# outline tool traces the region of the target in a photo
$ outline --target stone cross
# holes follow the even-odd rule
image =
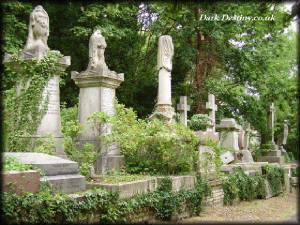
[[[208,97],[208,102],[206,102],[206,107],[209,111],[209,118],[212,123],[212,127],[211,128],[214,133],[215,131],[215,113],[217,110],[217,105],[215,103],[215,96],[213,94],[209,94]]]
[[[181,122],[185,124],[186,126],[187,124],[187,111],[190,111],[190,107],[191,106],[187,105],[187,96],[180,96],[180,102],[181,103],[177,104],[177,110],[180,111],[180,118]]]
[[[273,101],[272,103],[269,103],[268,106],[267,124],[267,126],[268,129],[271,133],[271,140],[273,144],[275,144],[274,139],[274,119],[275,109]]]

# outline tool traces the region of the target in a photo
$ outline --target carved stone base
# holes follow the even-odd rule
[[[107,155],[105,156],[103,155],[99,157],[94,164],[95,173],[98,174],[102,174],[108,171],[113,169],[116,170],[120,170],[120,169],[124,164],[125,163],[124,156],[118,155]]]
[[[148,118],[151,120],[153,120],[155,118],[160,118],[160,117],[165,121],[175,123],[175,113],[174,108],[170,105],[169,105],[160,104],[155,106],[155,110],[153,114]]]

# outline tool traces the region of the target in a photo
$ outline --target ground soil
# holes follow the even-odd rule
[[[218,223],[222,222],[229,223],[233,222],[252,223],[284,223],[288,222],[297,223],[298,207],[299,198],[298,194],[294,191],[293,193],[286,193],[279,196],[270,198],[265,200],[254,200],[250,202],[244,201],[231,206],[221,206],[214,208],[207,209],[198,216],[184,219],[176,222],[177,223],[202,223],[213,222]]]

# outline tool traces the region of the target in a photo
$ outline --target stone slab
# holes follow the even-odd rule
[[[284,157],[280,156],[281,157],[273,156],[259,156],[257,159],[258,162],[263,162],[276,163],[283,164],[284,162]]]
[[[8,156],[8,155],[16,157],[21,163],[26,164],[30,164],[39,168],[44,172],[46,176],[50,176],[66,174],[74,174],[78,173],[78,165],[76,162],[69,160],[60,158],[60,157],[49,155],[44,153],[24,152],[4,152],[4,157]]]
[[[47,183],[48,180],[52,185],[53,189],[53,190],[57,192],[60,191],[65,192],[63,193],[69,194],[77,192],[85,191],[86,187],[85,177],[78,174],[68,174],[66,175],[46,176],[45,176],[40,179],[41,181],[41,183]]]
[[[178,192],[181,188],[188,189],[194,188],[195,183],[196,179],[196,177],[191,175],[188,175],[184,176],[170,176],[170,177],[172,181],[172,191],[174,192]],[[164,177],[158,177],[157,180],[158,184],[160,183],[163,178]]]
[[[219,130],[226,129],[230,129],[238,131],[239,131],[243,128],[238,124],[236,123],[235,119],[231,118],[225,118],[221,120],[221,123],[216,125],[216,129]]]
[[[206,143],[207,138],[209,138],[213,140],[213,141],[217,141],[218,143],[219,139],[219,134],[218,132],[208,131],[198,131],[194,133],[199,137],[200,141],[200,143],[205,145]]]
[[[22,195],[24,191],[25,192],[29,192],[34,193],[38,192],[40,185],[40,172],[35,170],[29,170],[27,171],[6,171],[2,172],[2,181],[3,181],[2,185],[2,189],[4,192],[8,192],[12,190],[12,191],[18,195]]]
[[[130,182],[115,184],[94,183],[88,182],[87,185],[87,189],[91,189],[97,187],[97,188],[101,187],[107,190],[114,191],[118,191],[119,193],[119,199],[124,199],[129,198],[137,194],[152,192],[157,188],[157,182],[156,178],[152,178],[154,179],[142,180],[141,180]]]
[[[221,155],[220,154],[221,161],[222,159],[223,164],[228,164],[234,161],[234,155],[229,151],[226,152]]]
[[[110,155],[104,156],[102,155],[95,161],[94,165],[95,173],[98,174],[102,174],[108,171],[113,169],[115,170],[119,170],[125,163],[124,156],[120,155]]]
[[[281,151],[279,150],[274,150],[270,151],[267,155],[268,156],[275,156],[280,157],[281,155]]]

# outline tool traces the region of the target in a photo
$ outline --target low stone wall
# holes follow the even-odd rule
[[[35,170],[30,170],[26,171],[12,171],[2,172],[3,177],[2,190],[5,192],[13,191],[18,195],[22,195],[24,191],[25,192],[29,192],[34,193],[38,192],[40,185],[40,172]]]

